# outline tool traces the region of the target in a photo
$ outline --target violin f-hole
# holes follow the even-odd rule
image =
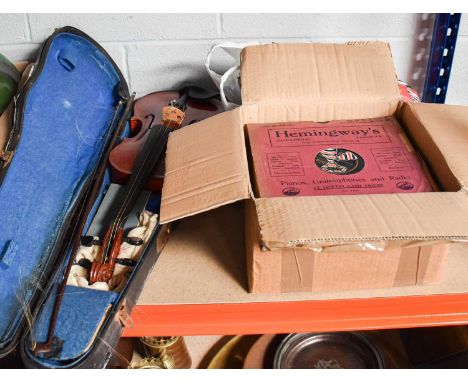
[[[148,125],[148,129],[152,129],[151,128],[153,125],[153,123],[155,119],[155,115],[153,114],[149,114],[144,117],[146,119],[151,118],[150,123]]]

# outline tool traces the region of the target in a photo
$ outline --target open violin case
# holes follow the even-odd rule
[[[132,267],[125,268],[126,282],[117,290],[104,290],[70,284],[65,288],[53,333],[49,333],[55,304],[70,258],[76,255],[76,238],[88,234],[98,215],[105,217],[114,206],[105,199],[111,187],[107,158],[108,148],[127,134],[133,99],[122,73],[104,49],[82,32],[70,26],[55,31],[43,44],[29,77],[16,96],[14,124],[0,164],[0,356],[19,348],[26,367],[59,368],[104,368],[109,361],[148,273],[154,264],[166,238],[168,229],[159,226],[158,221],[148,227],[144,242],[138,250],[139,255]],[[135,205],[135,216],[144,209],[157,220],[160,197],[156,194],[147,194]],[[49,337],[53,339],[51,348],[44,352],[37,352],[38,345],[48,341]],[[91,193],[92,185],[100,191]],[[93,205],[87,211],[84,205]],[[133,222],[138,226],[138,217]]]

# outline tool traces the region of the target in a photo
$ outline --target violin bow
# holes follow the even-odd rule
[[[49,358],[61,351],[61,342],[55,335],[55,330],[57,319],[70,272],[74,262],[75,257],[80,245],[80,236],[84,229],[88,216],[94,205],[96,195],[99,193],[103,181],[106,168],[106,159],[117,143],[117,141],[122,135],[130,116],[136,94],[132,94],[129,99],[125,101],[126,105],[123,113],[115,132],[107,144],[101,157],[100,164],[95,170],[88,188],[83,197],[83,202],[80,209],[76,214],[77,221],[72,230],[71,236],[73,244],[71,254],[64,273],[59,290],[56,297],[48,330],[46,341],[42,343],[36,342],[33,347],[34,355]],[[116,111],[114,119],[120,114]],[[123,104],[122,100],[118,107]],[[62,249],[66,251],[67,247]]]
[[[154,126],[146,144],[134,166],[141,166],[123,190],[129,193],[128,197],[123,193],[118,194],[123,201],[118,214],[114,219],[104,238],[103,245],[99,260],[91,265],[91,271],[94,276],[92,283],[98,280],[109,280],[112,276],[118,254],[123,237],[123,223],[128,215],[128,211],[142,188],[143,179],[148,178],[154,165],[161,156],[165,148],[170,130],[178,128],[184,119],[185,113],[186,94],[177,101],[171,101],[170,105],[163,109],[162,125]],[[69,275],[80,244],[80,237],[75,233],[82,233],[95,200],[95,195],[99,192],[106,167],[107,160],[102,160],[95,172],[92,183],[84,197],[85,201],[79,213],[78,223],[73,231],[74,243],[69,261],[66,268],[59,291],[55,300],[46,342],[42,343],[35,343],[33,350],[36,356],[41,356],[45,358],[49,358],[59,353],[62,345],[61,340],[54,335],[59,312]],[[116,132],[106,148],[102,158],[108,158],[110,151],[115,147],[117,139],[123,133],[126,123],[130,116],[131,108],[134,102],[134,95],[133,93],[127,104]],[[108,266],[103,265],[110,262]]]
[[[113,275],[117,258],[123,238],[123,226],[135,202],[151,175],[154,168],[164,153],[170,131],[179,127],[184,119],[187,95],[183,95],[178,101],[174,100],[167,106],[163,108],[162,124],[151,126],[148,137],[134,164],[134,170],[128,182],[120,190],[115,203],[120,206],[119,210],[116,215],[112,220],[111,224],[105,235],[98,258],[92,263],[90,273],[90,284],[97,282],[109,282]]]

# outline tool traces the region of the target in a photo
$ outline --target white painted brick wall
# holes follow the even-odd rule
[[[141,96],[152,91],[169,89],[189,80],[202,81],[207,84],[212,83],[204,69],[204,60],[209,49],[213,44],[225,41],[254,41],[271,42],[298,41],[343,42],[349,40],[381,40],[390,42],[398,77],[412,84],[416,68],[414,59],[421,16],[412,14],[218,14],[0,14],[0,51],[12,60],[30,59],[34,57],[42,41],[58,27],[71,25],[83,30],[103,45],[122,70],[129,82],[131,90]],[[447,103],[468,104],[468,65],[468,19],[462,18],[462,22],[447,99]],[[221,58],[220,63],[221,68],[226,67],[226,58]]]
[[[349,39],[353,39],[361,37],[411,37],[413,33],[414,23],[416,16],[412,14],[259,14],[225,14],[222,18],[222,37],[249,38],[255,37],[276,38],[292,37],[305,38],[319,38],[342,37]]]

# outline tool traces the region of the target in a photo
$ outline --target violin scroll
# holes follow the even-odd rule
[[[109,255],[107,257],[104,255],[105,249],[111,239],[111,229],[109,229],[104,240],[103,246],[101,248],[100,259],[92,263],[90,271],[90,284],[97,282],[108,282],[112,278],[115,267],[117,257],[119,253],[120,247],[123,241],[123,227],[118,228],[118,229],[114,239],[113,240]]]

